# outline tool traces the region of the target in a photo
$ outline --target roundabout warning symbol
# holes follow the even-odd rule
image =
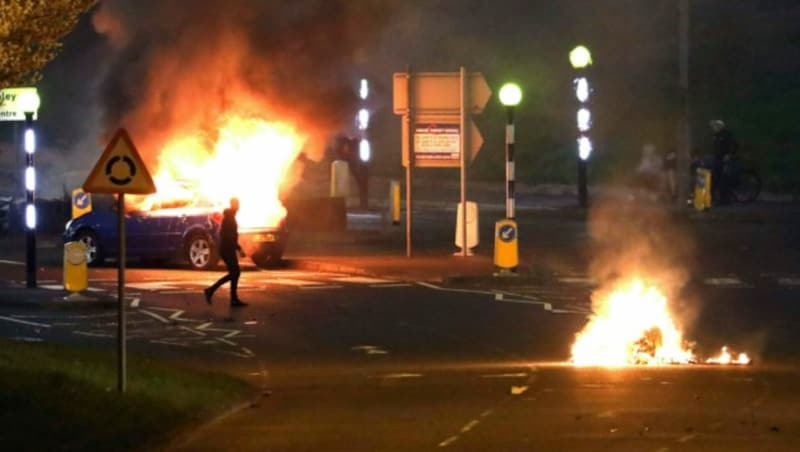
[[[144,163],[125,129],[119,129],[111,140],[83,185],[83,189],[87,192],[102,193],[117,193],[148,194],[156,192],[156,187]]]

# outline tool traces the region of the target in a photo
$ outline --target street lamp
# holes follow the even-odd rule
[[[506,135],[506,219],[515,219],[515,177],[514,154],[515,137],[514,118],[514,108],[521,102],[522,96],[522,92],[519,86],[513,83],[507,83],[500,88],[499,97],[502,105],[506,107],[507,116]]]
[[[498,275],[516,275],[518,264],[518,228],[515,219],[515,175],[514,152],[515,140],[514,109],[522,101],[522,91],[518,85],[513,83],[507,83],[499,90],[499,98],[507,113],[505,155],[506,153],[506,218],[495,223],[495,265],[501,269]]]
[[[592,125],[592,116],[588,107],[591,90],[588,79],[585,73],[593,63],[591,53],[587,47],[579,45],[570,52],[569,59],[572,66],[578,73],[577,77],[573,80],[575,95],[579,103],[579,107],[576,118],[579,135],[577,140],[578,154],[578,192],[579,204],[584,207],[588,205],[587,172],[587,162],[593,150],[593,144],[588,135]]]
[[[40,106],[40,99],[36,91],[26,91],[20,94],[19,104],[25,116],[24,148],[26,155],[25,184],[26,192],[25,222],[26,230],[26,288],[36,288],[36,238],[35,234],[37,223],[37,214],[35,202],[36,174],[34,164],[34,155],[36,148],[36,136],[33,124],[34,116]]]
[[[368,208],[368,164],[372,157],[371,146],[369,139],[370,111],[368,107],[368,99],[370,91],[369,86],[369,81],[365,78],[361,78],[359,84],[358,94],[360,99],[360,108],[356,115],[356,122],[359,134],[358,149],[358,164],[356,178],[359,188],[360,208]]]

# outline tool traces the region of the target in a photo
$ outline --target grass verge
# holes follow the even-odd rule
[[[243,381],[228,376],[189,370],[142,357],[129,356],[127,394],[117,394],[116,357],[114,353],[82,350],[47,344],[32,344],[0,340],[0,442],[3,450],[90,450],[119,451],[148,449],[163,443],[179,432],[233,406],[252,394],[253,388]]]

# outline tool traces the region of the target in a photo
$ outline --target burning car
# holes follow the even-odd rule
[[[217,245],[219,238],[219,227],[222,217],[220,208],[209,203],[183,201],[161,205],[145,210],[137,209],[126,212],[126,255],[145,261],[157,261],[183,259],[194,269],[209,269],[218,263]],[[117,258],[118,246],[117,211],[101,208],[69,221],[64,231],[64,241],[81,241],[87,246],[87,260],[90,265],[97,265],[109,258]],[[288,234],[284,218],[272,226],[240,228],[240,243],[246,254],[260,267],[272,266],[281,260]]]

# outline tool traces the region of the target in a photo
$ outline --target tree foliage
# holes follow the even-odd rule
[[[61,39],[75,27],[80,16],[95,4],[98,0],[1,0],[0,5],[0,88],[24,84],[33,84],[41,78],[40,70],[56,56],[61,46]]]

